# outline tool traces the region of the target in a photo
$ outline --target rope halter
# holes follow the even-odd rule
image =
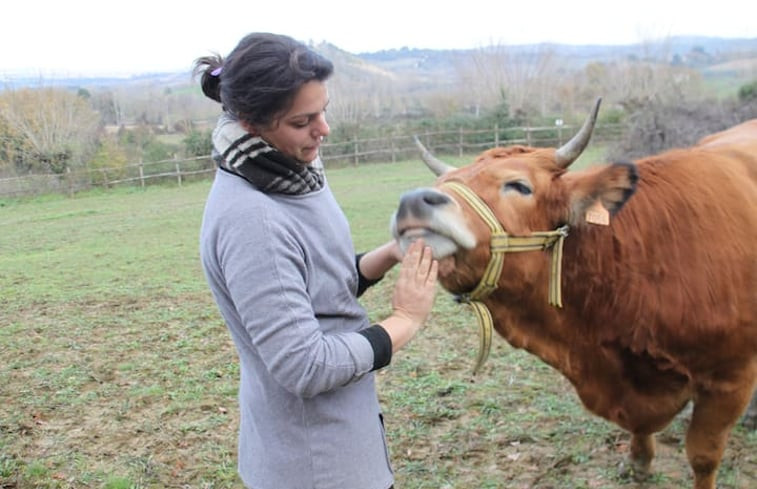
[[[550,276],[548,294],[549,304],[562,308],[561,285],[561,268],[564,238],[568,235],[569,226],[565,225],[553,231],[532,233],[528,236],[512,236],[508,235],[487,204],[468,187],[458,182],[450,181],[442,184],[442,188],[447,188],[463,199],[487,225],[491,231],[490,258],[483,275],[476,287],[470,292],[460,296],[459,300],[472,306],[476,315],[479,327],[480,346],[476,364],[473,373],[476,374],[487,360],[490,351],[493,328],[493,321],[491,313],[481,301],[497,289],[503,266],[505,253],[515,252],[551,250]]]

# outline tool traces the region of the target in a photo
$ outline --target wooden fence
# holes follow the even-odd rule
[[[149,184],[175,183],[180,186],[186,181],[206,177],[215,172],[214,164],[209,156],[179,158],[150,162],[140,162],[112,168],[93,168],[69,169],[63,174],[34,174],[0,178],[0,197],[15,197],[53,193],[63,193],[72,195],[80,191],[98,187],[105,188],[128,185],[144,187]],[[500,128],[496,126],[489,130],[465,130],[428,132],[417,134],[428,149],[439,156],[462,156],[476,154],[493,146],[520,144],[541,147],[558,147],[574,134],[577,128],[569,126]],[[339,143],[324,143],[321,148],[321,158],[327,168],[368,163],[392,162],[418,158],[418,151],[411,136],[389,136],[381,138],[365,139]],[[597,125],[593,135],[593,141],[617,141],[622,134],[624,128],[619,125]]]

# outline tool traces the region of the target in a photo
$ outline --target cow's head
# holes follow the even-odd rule
[[[440,259],[440,281],[445,288],[454,293],[468,292],[478,284],[490,258],[491,229],[469,203],[445,183],[457,181],[471,190],[487,205],[508,236],[529,236],[533,233],[551,231],[567,224],[571,229],[587,225],[587,216],[607,217],[618,211],[634,192],[637,178],[635,164],[619,163],[570,172],[568,168],[580,155],[588,143],[596,121],[600,100],[579,131],[568,143],[557,149],[516,146],[494,148],[481,153],[469,166],[454,168],[435,158],[419,143],[425,163],[439,176],[434,187],[415,189],[404,194],[391,222],[392,232],[404,250],[414,240],[420,237],[433,248],[435,257]],[[506,274],[519,283],[533,283],[537,274],[542,274],[549,263],[535,253],[518,253],[507,257]]]

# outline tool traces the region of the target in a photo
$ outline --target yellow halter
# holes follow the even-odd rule
[[[535,232],[528,236],[511,236],[507,234],[486,203],[469,188],[459,182],[449,181],[441,185],[460,196],[477,213],[490,229],[491,233],[490,250],[491,256],[481,279],[472,292],[460,296],[461,302],[469,303],[473,308],[479,325],[480,347],[476,365],[473,374],[477,373],[486,361],[490,352],[493,327],[493,321],[490,311],[481,301],[497,288],[504,262],[504,254],[508,252],[537,251],[551,249],[551,266],[548,296],[550,305],[562,307],[561,290],[561,265],[564,239],[568,234],[569,227],[565,225],[553,231],[545,232]]]

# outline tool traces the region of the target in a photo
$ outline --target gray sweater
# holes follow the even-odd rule
[[[239,472],[246,486],[256,489],[387,489],[393,482],[372,371],[374,354],[371,344],[359,331],[370,326],[366,313],[356,299],[358,280],[349,226],[329,188],[301,196],[263,194],[240,177],[218,170],[207,201],[201,231],[201,256],[206,278],[236,346],[241,368],[239,394],[240,413]]]

